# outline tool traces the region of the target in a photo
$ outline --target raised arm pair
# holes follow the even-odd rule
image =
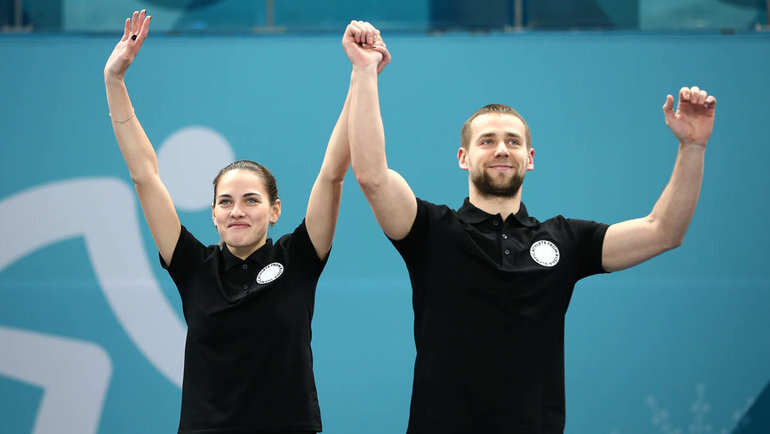
[[[104,73],[107,98],[114,131],[121,151],[135,186],[147,222],[159,252],[166,264],[171,263],[175,246],[180,234],[180,223],[172,200],[159,175],[156,154],[137,117],[128,94],[124,79],[127,70],[138,54],[148,34],[151,18],[144,11],[134,12],[131,18],[126,19],[122,38],[115,47],[105,66]],[[350,163],[348,136],[348,115],[351,98],[349,94],[332,133],[320,171],[312,189],[307,205],[306,224],[309,235],[319,258],[325,258],[330,250],[338,215],[343,180]]]

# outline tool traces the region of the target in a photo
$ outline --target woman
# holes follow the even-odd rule
[[[222,240],[221,246],[204,246],[181,225],[171,198],[159,176],[156,155],[135,114],[124,83],[124,76],[147,36],[151,18],[142,10],[126,20],[123,36],[106,63],[104,72],[108,104],[116,138],[131,175],[145,216],[162,261],[178,288],[188,329],[186,343],[180,433],[314,433],[322,430],[312,368],[311,323],[316,284],[329,254],[338,214],[343,180],[350,162],[347,134],[349,94],[330,139],[322,166],[311,192],[304,221],[297,228],[274,243],[267,237],[268,227],[277,221],[282,211],[275,180],[265,167],[250,161],[238,161],[223,168],[214,180],[213,222]]]

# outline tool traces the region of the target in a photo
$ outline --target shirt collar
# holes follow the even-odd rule
[[[231,253],[224,243],[220,249],[222,257],[222,265],[224,270],[228,270],[237,265],[239,265],[247,261],[257,264],[262,263],[261,259],[265,256],[272,246],[272,239],[268,238],[265,244],[250,255],[244,260],[241,259]]]
[[[457,216],[466,223],[475,224],[500,216],[490,214],[478,208],[471,203],[466,196],[462,207],[457,210]],[[528,227],[532,227],[537,224],[537,220],[534,218],[529,216],[523,201],[520,205],[519,211],[512,216],[522,225]]]

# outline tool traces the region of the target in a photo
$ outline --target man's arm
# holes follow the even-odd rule
[[[378,73],[386,63],[390,61],[390,56],[377,30],[366,22],[353,21],[346,30],[342,44],[353,67],[351,79],[351,99],[349,132],[352,164],[356,179],[374,212],[375,217],[387,236],[394,239],[402,239],[408,234],[415,220],[417,209],[414,194],[404,179],[396,172],[388,169],[385,153],[385,139],[378,98]]]
[[[706,144],[712,132],[715,114],[716,99],[697,87],[680,89],[677,111],[673,111],[674,98],[669,94],[663,107],[666,123],[680,142],[675,165],[668,184],[648,216],[615,224],[608,228],[603,244],[602,265],[606,271],[615,271],[625,269],[647,260],[665,251],[678,247],[682,242],[697,205],[703,175]]]
[[[344,177],[351,162],[349,136],[349,123],[353,76],[351,82],[344,106],[330,138],[320,172],[314,184],[308,204],[306,216],[306,224],[310,238],[319,257],[324,259],[330,250],[334,234],[338,215]],[[389,53],[386,58],[380,53],[381,59],[377,65],[376,71],[377,75],[382,71],[389,61]],[[373,38],[367,49],[371,52],[374,41],[374,33],[380,34],[369,24],[370,36]],[[346,28],[343,40],[348,36],[349,28]],[[385,48],[383,42],[381,50]]]
[[[128,168],[147,222],[158,250],[165,263],[169,265],[181,230],[180,223],[170,196],[159,176],[157,158],[154,150],[135,114],[124,81],[125,72],[138,54],[142,44],[147,36],[151,17],[144,11],[133,13],[132,18],[125,21],[124,33],[106,63],[104,71],[106,93],[114,132],[121,152]]]

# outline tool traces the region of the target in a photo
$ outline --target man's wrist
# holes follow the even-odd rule
[[[706,142],[701,143],[693,142],[680,141],[679,146],[680,152],[697,153],[705,153],[706,146]]]
[[[124,75],[122,74],[116,75],[108,73],[105,73],[105,84],[108,85],[123,85],[124,83]]]
[[[353,65],[353,71],[354,73],[365,74],[377,74],[378,63],[371,63],[373,64],[359,65]]]

